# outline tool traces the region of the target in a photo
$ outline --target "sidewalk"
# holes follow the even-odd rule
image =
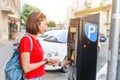
[[[6,64],[12,55],[12,54],[14,51],[15,46],[13,46],[13,44],[19,42],[20,39],[22,35],[20,34],[16,40],[12,40],[7,42],[2,42],[4,43],[0,44],[0,80],[5,80],[5,78],[4,69]]]
[[[103,69],[100,69],[97,73],[96,80],[106,80],[107,74],[107,63],[101,68]]]

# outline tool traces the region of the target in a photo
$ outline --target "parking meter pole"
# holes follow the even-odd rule
[[[118,48],[119,46],[118,51],[118,56],[117,69],[116,80],[120,80],[120,29],[119,31],[119,37],[118,41],[119,39],[118,46],[119,44]],[[117,21],[118,19],[117,26],[119,29],[120,27],[120,1],[118,0],[116,2],[117,6],[116,4],[117,9],[116,7],[118,15]]]
[[[118,57],[117,65],[117,69],[116,80],[120,80],[120,40],[119,40],[118,44],[119,44]],[[119,39],[120,39],[120,35],[119,34]]]
[[[111,22],[110,35],[110,39],[109,44],[110,42],[109,47],[109,56],[108,63],[107,76],[107,80],[119,80],[117,79],[116,78],[116,73],[117,69],[116,71],[117,67],[116,69],[117,65],[118,53],[118,47],[119,33],[119,28],[120,26],[119,25],[120,21],[119,23],[120,14],[119,16],[120,12],[119,14],[120,7],[119,9],[120,1],[118,0],[112,0],[112,9]]]

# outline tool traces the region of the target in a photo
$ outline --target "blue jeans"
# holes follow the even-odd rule
[[[25,78],[22,80],[43,80],[44,76],[42,76],[40,77],[28,79],[25,79]]]

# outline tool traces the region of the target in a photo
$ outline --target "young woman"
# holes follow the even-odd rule
[[[20,52],[20,65],[24,72],[23,73],[23,78],[25,78],[25,80],[43,80],[43,77],[45,73],[44,67],[44,63],[45,64],[49,62],[51,64],[55,64],[53,63],[59,62],[57,60],[49,59],[50,60],[44,59],[43,54],[44,56],[43,50],[37,38],[37,37],[39,34],[43,34],[46,31],[47,27],[47,21],[46,17],[43,13],[39,12],[32,12],[28,17],[28,19],[26,25],[26,31],[28,34],[28,36],[30,36],[32,40],[33,45],[32,46],[32,50],[29,48],[31,48],[31,44],[29,38],[25,36],[23,36],[20,42],[19,50]]]

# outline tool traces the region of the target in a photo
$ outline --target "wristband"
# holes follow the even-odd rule
[[[59,66],[62,66],[62,62],[59,62]]]
[[[49,64],[48,59],[43,60],[45,61],[45,64],[48,64],[48,62]]]

